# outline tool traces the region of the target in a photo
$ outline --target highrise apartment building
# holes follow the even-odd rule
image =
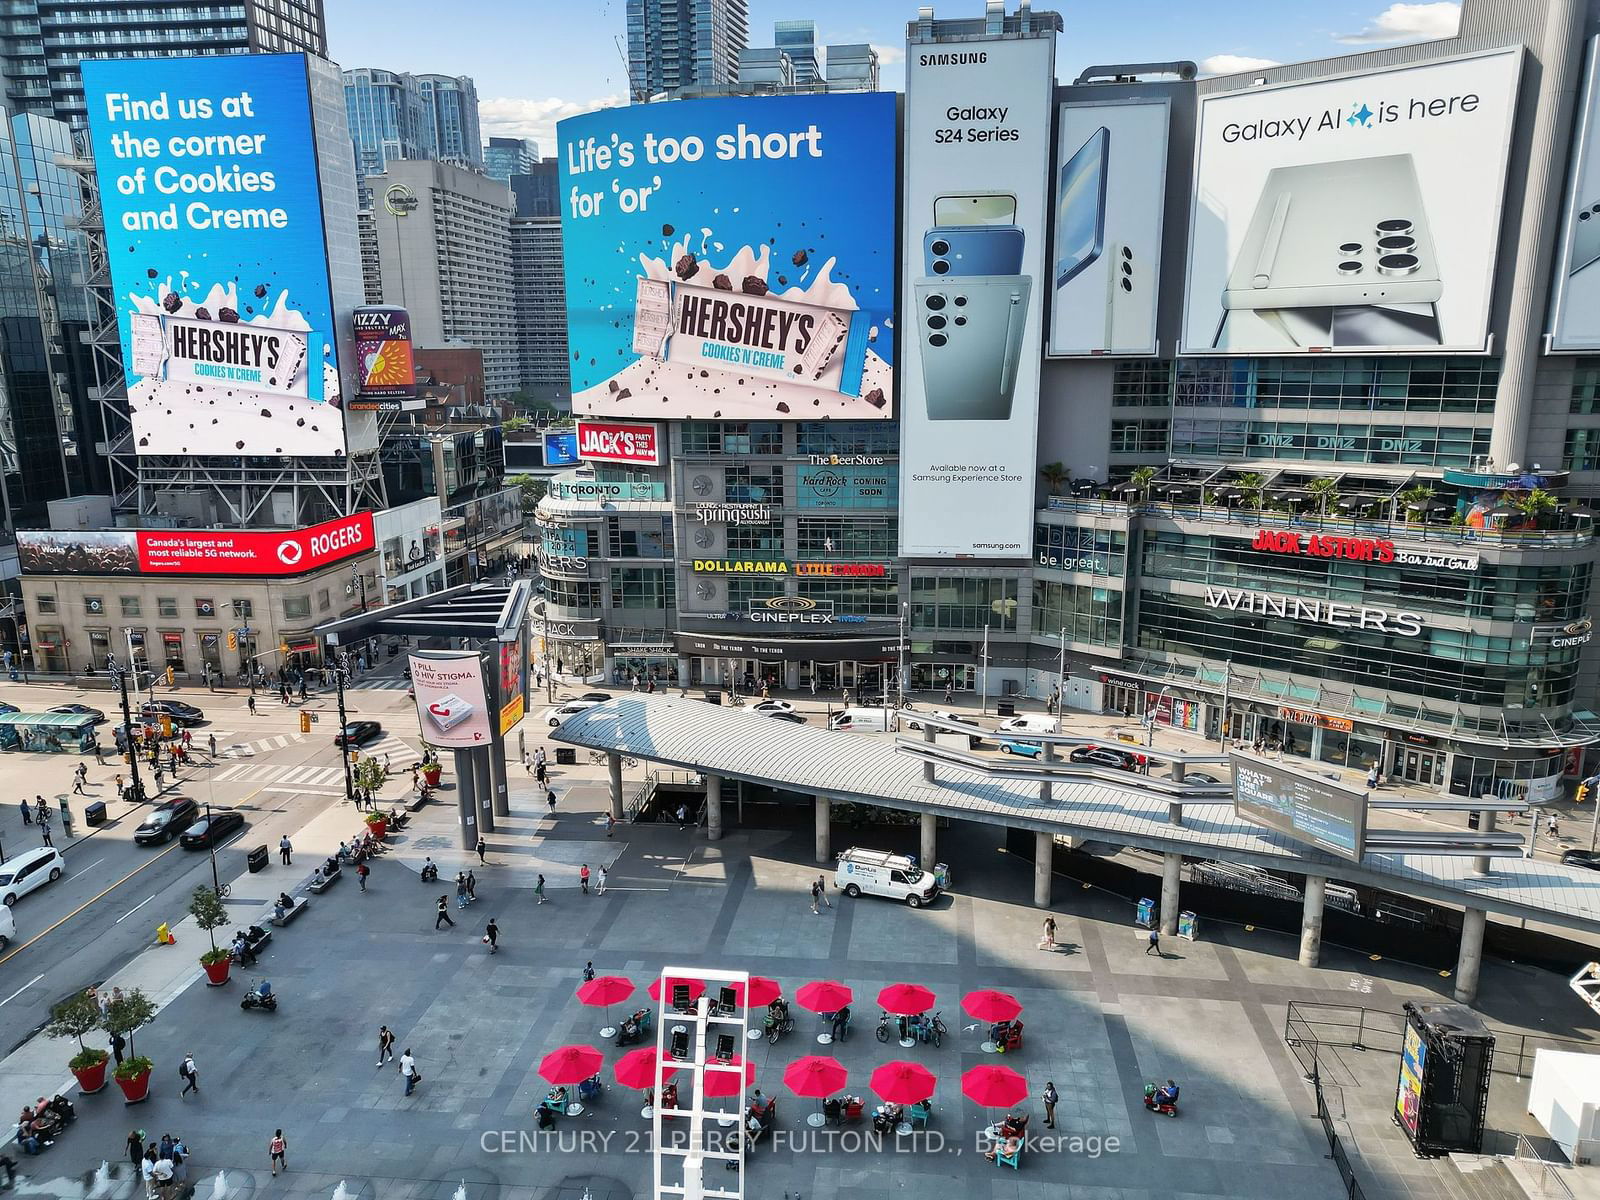
[[[361,68],[343,71],[349,125],[353,142],[358,176],[380,175],[391,159],[429,159],[437,156],[436,128],[432,108],[412,75],[373,68]]]
[[[800,85],[819,83],[823,77],[818,58],[816,23],[810,20],[790,20],[774,22],[774,44],[776,48],[786,53],[793,64],[793,82]]]
[[[867,91],[879,91],[879,56],[877,50],[868,43],[829,45],[826,50],[826,80],[830,91],[856,90]]]
[[[305,51],[326,58],[327,49],[322,0],[244,0],[201,4],[177,0],[99,0],[84,6],[64,5],[43,0],[7,0],[0,28],[0,75],[4,76],[7,106],[14,112],[38,113],[82,126],[86,119],[79,62],[83,59],[139,58],[240,53]]]
[[[636,102],[657,94],[682,88],[730,85],[738,81],[738,54],[749,43],[748,0],[627,0],[627,40],[631,98]]]
[[[484,148],[485,173],[489,178],[507,182],[515,175],[526,174],[533,170],[539,161],[539,145],[531,139],[503,137],[490,137]]]
[[[560,217],[558,159],[546,158],[532,165],[526,174],[514,174],[509,181],[515,200],[516,215],[520,217]]]
[[[563,277],[562,234],[559,216],[519,217],[511,221],[511,235],[518,356],[522,389],[542,399],[563,400],[569,396],[568,343]]]
[[[476,88],[471,77],[428,74],[417,76],[418,86],[432,109],[435,131],[436,153],[441,160],[480,170],[484,168],[483,147],[481,139]]]

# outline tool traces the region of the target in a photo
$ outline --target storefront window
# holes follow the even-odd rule
[[[164,657],[163,665],[181,673],[185,671],[183,637],[182,633],[178,631],[162,631],[161,636]]]
[[[91,629],[86,631],[89,639],[90,649],[90,661],[96,670],[104,669],[108,666],[112,653],[110,634],[108,629]]]
[[[210,667],[213,673],[221,674],[222,670],[221,653],[221,640],[220,633],[216,631],[200,631],[197,635],[203,662]]]

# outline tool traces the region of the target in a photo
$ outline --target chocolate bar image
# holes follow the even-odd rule
[[[802,357],[800,365],[802,376],[815,382],[820,377],[848,334],[848,326],[836,313],[827,312]]]

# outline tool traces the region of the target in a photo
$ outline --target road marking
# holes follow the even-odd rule
[[[0,1007],[5,1005],[44,978],[42,973],[36,976],[26,984],[4,1000],[0,1000]]]
[[[329,787],[303,786],[264,786],[258,790],[262,792],[298,794],[311,794],[333,796],[342,796],[342,790]]]
[[[79,868],[75,868],[75,870],[86,871],[90,870],[95,866],[106,860],[102,856],[102,858],[98,859],[93,863],[89,864],[85,867]]]
[[[157,897],[153,893],[150,897],[136,905],[114,921],[114,925],[119,923],[131,916],[146,904]]]

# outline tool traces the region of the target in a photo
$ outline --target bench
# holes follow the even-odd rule
[[[309,907],[309,900],[304,897],[292,897],[294,905],[286,911],[282,917],[273,915],[270,919],[272,925],[280,928],[286,926],[301,915]]]
[[[420,810],[428,801],[427,792],[418,790],[413,793],[407,800],[404,806],[408,812],[414,813]]]
[[[342,867],[336,865],[332,871],[324,874],[320,882],[314,878],[307,885],[309,891],[319,895],[340,878],[342,874]]]

